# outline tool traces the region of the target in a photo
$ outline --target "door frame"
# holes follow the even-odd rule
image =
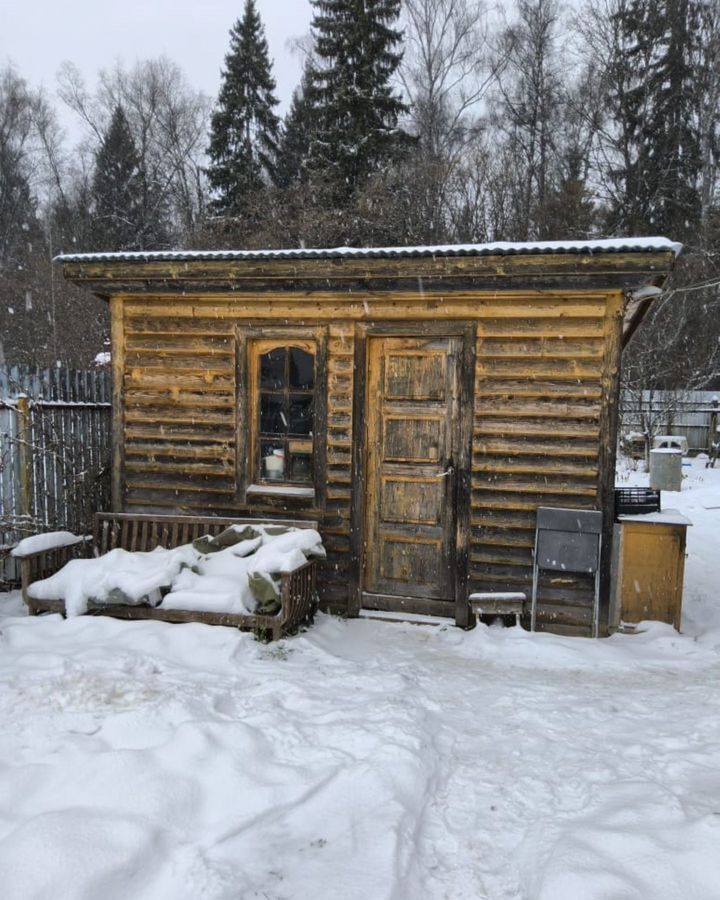
[[[460,406],[459,439],[456,467],[454,509],[455,517],[455,549],[456,571],[454,594],[455,624],[466,629],[470,623],[468,592],[469,572],[471,470],[472,466],[472,429],[475,389],[476,323],[464,321],[437,321],[417,320],[399,323],[389,322],[356,323],[354,349],[355,376],[354,380],[352,422],[353,445],[352,450],[350,556],[348,615],[354,617],[359,614],[363,589],[362,581],[366,507],[364,485],[365,481],[366,437],[364,425],[367,396],[368,366],[368,339],[375,337],[415,337],[419,338],[458,337],[463,340],[459,363]],[[398,607],[405,606],[412,613],[412,601],[398,597]],[[422,607],[423,601],[418,598],[417,607]]]

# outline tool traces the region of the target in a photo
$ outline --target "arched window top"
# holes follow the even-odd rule
[[[315,375],[314,370],[315,364],[314,354],[304,347],[292,345],[286,345],[271,349],[260,355],[260,390],[313,390]]]

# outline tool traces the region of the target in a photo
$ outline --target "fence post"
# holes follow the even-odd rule
[[[22,394],[17,396],[17,404],[18,422],[17,422],[20,487],[19,496],[19,512],[20,516],[26,517],[29,523],[32,517],[32,455],[30,409],[30,400],[27,395]]]

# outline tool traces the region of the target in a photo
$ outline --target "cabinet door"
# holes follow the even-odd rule
[[[626,622],[636,622],[644,620],[657,620],[672,624],[679,629],[681,612],[686,534],[685,525],[648,524],[625,522],[622,525],[620,582],[619,587],[621,600],[620,609],[621,619]]]

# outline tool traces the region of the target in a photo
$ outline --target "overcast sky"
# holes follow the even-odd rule
[[[98,69],[112,65],[117,59],[129,65],[136,61],[165,55],[180,65],[191,84],[215,98],[219,89],[220,73],[229,44],[229,30],[242,12],[244,0],[112,0],[0,0],[0,65],[11,61],[32,87],[44,86],[54,98],[57,71],[63,61],[68,60],[76,64],[89,84],[93,84]],[[290,49],[290,41],[308,32],[311,15],[310,0],[257,0],[257,5],[265,26],[280,99],[284,110],[300,77],[301,61]]]

